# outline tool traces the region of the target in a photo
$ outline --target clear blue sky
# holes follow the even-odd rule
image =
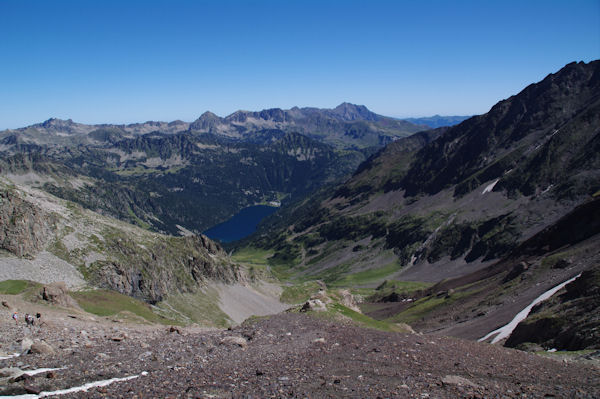
[[[363,104],[378,113],[396,117],[485,113],[494,104],[573,61],[600,59],[600,1],[554,0],[400,1],[314,1],[310,0],[244,1],[123,1],[0,0],[0,129],[20,127],[55,117],[86,123],[125,123],[152,120],[194,120],[207,109],[224,116],[238,109],[255,110],[274,107],[311,106],[331,108],[344,101]]]

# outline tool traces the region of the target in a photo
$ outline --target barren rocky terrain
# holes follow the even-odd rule
[[[446,398],[465,397],[474,398],[559,397],[594,398],[600,395],[600,369],[595,362],[586,363],[549,359],[534,354],[458,339],[411,334],[392,333],[360,328],[348,322],[341,322],[310,314],[284,313],[266,318],[255,318],[229,330],[134,325],[72,312],[56,311],[47,307],[37,308],[7,296],[19,310],[32,312],[43,309],[44,326],[27,327],[21,320],[18,325],[10,318],[11,310],[5,307],[0,310],[1,351],[8,355],[19,352],[33,343],[29,353],[0,360],[1,378],[0,395],[33,398],[60,395],[65,398],[192,398],[267,397]],[[86,386],[86,391],[76,389]]]

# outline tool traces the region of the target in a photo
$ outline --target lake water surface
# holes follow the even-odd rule
[[[238,240],[251,234],[255,231],[258,224],[262,219],[280,209],[272,206],[260,205],[256,205],[245,208],[228,220],[205,231],[202,233],[210,238],[224,243]]]

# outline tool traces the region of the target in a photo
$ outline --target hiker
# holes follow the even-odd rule
[[[39,313],[36,313],[36,317],[38,322],[38,328],[40,328],[44,325],[46,325],[46,324],[41,318],[41,313],[37,312]],[[35,320],[32,320],[32,326],[33,324],[33,323]],[[33,317],[31,318],[33,319]]]
[[[18,313],[15,311],[12,316],[12,317],[15,321],[16,325],[18,325]]]
[[[29,326],[34,326],[35,319],[34,318],[32,315],[26,314],[25,317],[26,324]]]

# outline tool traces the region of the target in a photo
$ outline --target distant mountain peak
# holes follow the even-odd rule
[[[286,116],[286,112],[283,110],[279,108],[270,108],[272,109],[267,109],[260,112],[259,115],[260,118],[266,120],[271,120],[277,122],[283,122],[287,119]]]
[[[216,125],[221,121],[221,118],[215,114],[209,111],[206,111],[195,121],[190,124],[189,127],[190,130],[195,130],[210,129]]]
[[[210,111],[205,111],[199,118],[198,120],[205,120],[216,119],[220,119],[217,115]]]
[[[363,109],[368,111],[367,107],[363,105],[361,105],[353,104],[348,102],[343,102],[333,109],[335,110],[354,109]]]
[[[246,122],[249,112],[250,111],[248,111],[239,110],[234,112],[226,117],[225,116],[225,120],[237,122],[241,123]]]
[[[50,118],[40,124],[40,125],[44,127],[48,127],[55,126],[53,127],[62,126],[70,126],[76,124],[70,119],[64,120],[56,118]]]
[[[381,117],[369,110],[366,106],[353,104],[346,102],[344,102],[332,110],[332,114],[337,115],[340,119],[348,121],[361,120],[375,121],[380,119]]]

